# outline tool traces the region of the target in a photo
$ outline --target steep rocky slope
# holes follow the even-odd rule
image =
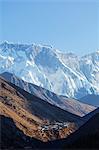
[[[69,98],[68,98],[65,96],[61,96],[57,95],[54,93],[43,88],[30,83],[28,83],[15,76],[16,75],[6,72],[4,74],[3,72],[0,76],[4,77],[6,80],[18,86],[19,87],[20,87],[26,91],[42,99],[43,100],[44,100],[56,106],[60,107],[60,108],[70,112],[71,113],[81,116],[83,116],[92,111],[96,108],[94,107],[93,106],[82,103],[77,100]]]
[[[21,130],[23,131],[25,135],[39,139],[43,141],[53,140],[54,139],[66,137],[72,132],[73,132],[78,128],[79,124],[79,122],[81,123],[84,121],[78,116],[63,110],[53,105],[48,103],[37,97],[27,92],[16,86],[11,83],[9,83],[2,78],[0,78],[0,114],[4,116],[9,117],[14,121],[16,126]],[[55,125],[61,123],[62,123],[62,126],[60,130],[60,126],[59,125],[57,129]],[[47,126],[51,126],[52,130],[51,128],[50,130],[45,128],[46,124]],[[65,123],[69,123],[69,126],[64,126],[63,124]],[[56,135],[57,132],[57,137]]]

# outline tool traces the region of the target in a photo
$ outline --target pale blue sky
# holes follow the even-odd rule
[[[1,16],[0,23],[0,42],[6,40],[10,42],[28,43],[47,44],[55,46],[53,47],[65,51],[71,51],[75,53],[80,55],[91,52],[96,51],[99,47],[99,1],[97,0],[44,0],[0,0],[0,18]]]

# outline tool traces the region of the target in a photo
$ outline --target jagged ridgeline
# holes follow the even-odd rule
[[[14,44],[6,42],[0,44],[0,73],[7,72],[9,72],[14,74],[25,81],[36,84],[37,85],[45,88],[51,91],[60,95],[64,95],[68,97],[76,98],[80,98],[86,96],[84,95],[92,94],[99,95],[99,51],[86,55],[82,57],[76,56],[75,54],[69,53],[63,53],[58,50],[52,49],[54,48],[50,46],[31,44],[32,45],[24,44]]]

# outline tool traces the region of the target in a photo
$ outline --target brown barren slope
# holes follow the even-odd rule
[[[12,119],[15,124],[25,135],[39,139],[43,141],[53,140],[54,139],[63,138],[70,134],[72,132],[74,132],[77,127],[79,122],[82,122],[82,119],[79,117],[75,115],[63,110],[44,101],[39,98],[34,96],[14,85],[10,83],[9,83],[2,78],[0,78],[0,114],[6,117],[8,117]],[[67,122],[67,121],[71,123],[71,126],[68,127],[58,131],[59,132],[54,132],[51,130],[47,131],[43,131],[39,130],[40,127],[50,123],[57,122]],[[71,130],[70,132],[68,131]]]

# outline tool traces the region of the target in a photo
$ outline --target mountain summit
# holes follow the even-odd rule
[[[82,57],[79,57],[74,54],[70,53],[63,53],[54,49],[51,46],[31,44],[32,45],[24,44],[14,44],[6,42],[0,44],[0,74],[4,72],[9,72],[13,74],[27,82],[32,83],[47,89],[51,91],[60,95],[64,95],[68,97],[75,98],[80,98],[85,96],[89,94],[94,94],[98,95],[99,93],[99,51],[97,51],[91,54],[86,55]]]

